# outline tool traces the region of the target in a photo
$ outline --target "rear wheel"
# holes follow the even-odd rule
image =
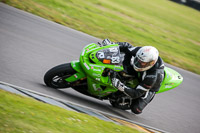
[[[77,72],[72,68],[70,63],[66,63],[66,64],[59,65],[55,67],[54,67],[48,71],[46,73],[44,77],[44,81],[47,86],[53,88],[57,89],[62,88],[66,88],[70,87],[70,83],[68,83],[65,79],[71,76]]]

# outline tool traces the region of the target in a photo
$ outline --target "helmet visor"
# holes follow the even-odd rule
[[[135,57],[134,60],[134,65],[138,68],[146,68],[150,66],[151,66],[152,62],[145,62],[141,61],[138,57]]]

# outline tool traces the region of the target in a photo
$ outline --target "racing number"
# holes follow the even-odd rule
[[[111,63],[120,63],[120,57],[116,56],[118,57],[112,57],[111,59]]]
[[[105,56],[103,52],[98,52],[98,57],[101,58],[105,58]]]

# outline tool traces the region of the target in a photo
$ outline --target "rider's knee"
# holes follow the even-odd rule
[[[131,107],[131,111],[135,114],[141,114],[143,109],[142,110],[139,106],[135,105],[132,105]]]
[[[136,100],[132,102],[131,109],[132,112],[136,114],[141,114],[143,109],[146,107],[147,103],[146,101],[145,101],[141,98],[137,99]]]
[[[154,97],[155,96],[155,92],[149,92],[146,98],[140,98],[133,100],[132,104],[131,105],[131,111],[136,114],[141,114],[143,109],[149,104]]]

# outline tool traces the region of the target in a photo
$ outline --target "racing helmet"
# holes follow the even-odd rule
[[[142,72],[140,71],[145,71],[153,67],[156,62],[157,62],[159,54],[158,50],[154,47],[150,46],[145,46],[141,48],[140,48],[137,52],[135,57],[132,58],[131,63],[132,64],[134,69],[136,70],[134,71]]]

